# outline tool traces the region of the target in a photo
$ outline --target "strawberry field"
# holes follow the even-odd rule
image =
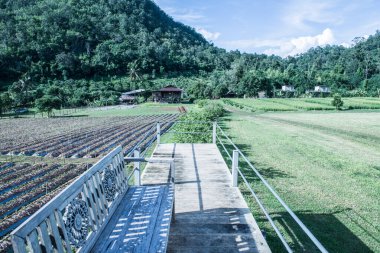
[[[4,251],[11,246],[9,233],[50,200],[76,178],[88,169],[91,165],[86,158],[91,158],[96,161],[121,144],[126,156],[137,147],[144,149],[156,140],[157,122],[160,122],[161,134],[169,129],[179,115],[173,114],[164,114],[162,115],[123,117],[93,118],[65,118],[43,119],[6,119],[0,121],[0,230],[0,252]],[[7,158],[15,156],[25,158],[27,162],[10,162]],[[33,162],[33,157],[42,157],[39,162]]]
[[[156,122],[161,122],[161,131],[163,132],[167,130],[178,116],[175,114],[166,114],[164,115],[141,116],[129,117],[95,118],[89,119],[62,119],[46,120],[42,119],[30,120],[16,120],[17,125],[12,126],[8,121],[0,122],[1,135],[0,152],[1,155],[35,156],[48,157],[73,158],[95,158],[103,156],[118,145],[122,145],[124,149],[124,153],[128,154],[141,139],[146,139],[142,144],[142,148],[156,137]]]

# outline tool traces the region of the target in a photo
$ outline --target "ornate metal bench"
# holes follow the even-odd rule
[[[135,165],[131,174],[127,175],[125,169],[125,163],[121,147],[117,147],[83,174],[58,195],[11,233],[13,248],[16,253],[21,252],[96,252],[116,250],[116,245],[125,249],[134,245],[140,245],[138,250],[133,249],[134,252],[147,252],[151,249],[159,249],[165,252],[172,214],[174,197],[174,187],[170,184],[159,186],[140,186],[140,178],[139,163],[143,161],[154,163],[169,163],[172,177],[170,182],[174,184],[174,164],[173,159],[162,159],[126,158],[129,162],[133,161]],[[142,234],[137,240],[126,240],[133,243],[125,243],[125,238],[119,237],[124,244],[116,240],[115,230],[127,231],[136,229],[136,225],[149,222],[151,227],[143,227],[148,230]],[[149,216],[149,221],[140,214],[150,205],[153,213]],[[128,182],[134,174],[137,186],[129,186]],[[168,227],[165,231],[157,229],[164,224]]]

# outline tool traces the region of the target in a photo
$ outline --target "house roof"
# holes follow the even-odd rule
[[[128,95],[125,95],[123,94],[120,99],[123,100],[135,100],[136,97]]]
[[[183,90],[174,86],[170,85],[165,87],[160,89],[159,91],[162,92],[182,92]]]
[[[131,95],[138,94],[146,91],[144,90],[146,89],[137,89],[139,90],[135,90],[127,92],[122,93],[122,95]]]

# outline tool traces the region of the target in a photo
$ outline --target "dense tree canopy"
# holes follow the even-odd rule
[[[60,101],[61,106],[79,106],[95,102],[100,104],[109,103],[116,103],[120,92],[138,88],[154,89],[168,83],[173,83],[186,89],[188,94],[195,98],[219,98],[230,92],[240,95],[257,96],[258,91],[266,91],[269,96],[283,84],[293,84],[300,94],[316,85],[327,85],[343,95],[377,95],[380,88],[380,33],[378,32],[367,39],[355,38],[353,47],[332,46],[314,48],[301,55],[284,59],[279,57],[256,54],[243,54],[238,51],[227,52],[212,45],[193,29],[175,21],[150,0],[0,0],[0,90],[8,92],[3,96],[11,98],[13,106],[33,106],[37,99],[49,96],[57,97]]]

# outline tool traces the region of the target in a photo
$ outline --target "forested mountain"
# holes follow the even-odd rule
[[[211,55],[219,50],[211,45],[199,34],[191,28],[180,23],[175,22],[150,0],[6,0],[2,0],[0,16],[1,45],[0,60],[2,68],[0,74],[1,78],[14,78],[26,73],[34,80],[38,81],[42,78],[76,78],[125,74],[132,67],[144,72],[164,70],[171,71],[204,70],[209,71],[213,69],[215,58]]]
[[[256,96],[258,91],[266,90],[270,96],[274,88],[278,88],[285,83],[294,85],[301,93],[317,84],[329,85],[335,91],[348,95],[376,95],[380,86],[380,32],[366,39],[356,39],[353,47],[332,46],[312,49],[300,56],[284,58],[255,54],[242,54],[237,51],[228,52],[212,45],[192,28],[175,21],[165,13],[151,0],[0,0],[0,90],[4,90],[0,100],[2,107],[33,105],[36,99],[55,99],[55,103],[64,106],[76,106],[92,103],[116,103],[120,92],[136,88],[154,88],[170,83],[184,87],[189,95],[195,98],[220,97],[231,91],[239,95]]]

